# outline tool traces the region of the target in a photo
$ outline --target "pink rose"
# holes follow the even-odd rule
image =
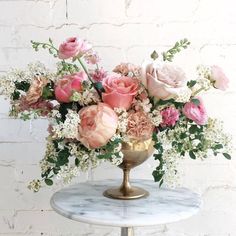
[[[189,119],[194,121],[195,123],[199,125],[203,125],[206,124],[208,118],[207,115],[205,108],[203,104],[202,99],[198,98],[197,98],[201,104],[197,105],[192,102],[188,102],[184,105],[183,110],[184,115]]]
[[[216,88],[224,91],[225,90],[228,88],[229,79],[227,77],[222,70],[223,69],[216,65],[212,65],[214,66],[211,66],[211,79],[214,83],[214,87]]]
[[[132,139],[143,141],[148,139],[152,137],[153,129],[154,131],[154,126],[150,119],[146,113],[142,111],[138,111],[136,112],[130,112],[129,116],[128,116],[127,135]]]
[[[108,104],[113,108],[117,107],[118,108],[123,108],[127,110],[129,109],[132,103],[134,98],[137,93],[139,88],[138,81],[135,79],[129,77],[121,76],[123,77],[111,76],[107,76],[103,81],[103,86],[105,90],[106,91],[102,94],[102,98],[104,102]]]
[[[185,73],[178,67],[174,66],[170,63],[166,63],[161,66],[159,66],[153,63],[144,63],[142,67],[142,82],[145,87],[146,87],[150,95],[155,97],[158,99],[167,100],[173,98],[177,96],[179,92],[181,92],[183,88],[186,84],[187,78],[186,80]]]
[[[179,119],[179,112],[176,108],[172,107],[169,107],[161,111],[162,119],[163,120],[161,124],[162,127],[171,126],[173,127]]]
[[[87,79],[87,74],[86,76],[85,72],[82,71],[71,75],[67,75],[63,77],[64,78],[58,80],[55,86],[55,96],[58,102],[69,103],[72,95],[73,95],[73,92],[81,92],[82,90],[82,82]]]
[[[85,41],[81,39],[79,39],[75,37],[72,37],[68,39],[67,38],[66,42],[62,43],[59,47],[59,51],[58,56],[60,59],[66,59],[78,56],[81,56],[89,50],[91,49],[91,45],[89,44]]]
[[[118,118],[115,112],[108,105],[103,103],[99,103],[98,105],[92,105],[81,109],[79,113],[81,121],[79,127],[79,133],[78,140],[86,147],[91,149],[98,148],[107,144],[109,140],[116,132],[117,127],[118,123]]]

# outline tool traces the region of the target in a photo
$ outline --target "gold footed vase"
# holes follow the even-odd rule
[[[128,200],[141,198],[149,195],[148,191],[145,190],[141,188],[133,186],[131,186],[129,177],[130,171],[133,168],[141,164],[145,161],[152,155],[154,150],[153,146],[153,142],[152,139],[149,139],[145,141],[138,141],[136,140],[122,144],[122,153],[124,154],[123,161],[119,166],[123,171],[123,181],[120,187],[107,189],[103,194],[107,197],[111,198],[116,199]]]

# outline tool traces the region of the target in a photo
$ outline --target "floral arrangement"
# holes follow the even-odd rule
[[[143,141],[153,138],[155,152],[153,156],[157,162],[157,166],[152,173],[155,181],[162,185],[171,175],[176,173],[176,162],[182,157],[187,155],[193,159],[199,158],[204,159],[211,153],[215,155],[222,153],[227,159],[230,159],[231,145],[230,137],[224,133],[221,121],[208,117],[203,100],[200,96],[202,92],[212,89],[227,90],[229,80],[221,68],[215,65],[211,66],[198,66],[196,72],[196,79],[189,80],[182,69],[172,63],[175,54],[186,48],[191,43],[186,39],[181,40],[167,51],[159,55],[155,50],[151,55],[151,59],[138,66],[128,63],[122,63],[114,68],[113,72],[109,73],[99,66],[100,58],[88,42],[79,38],[73,37],[68,39],[57,48],[50,38],[48,43],[31,42],[34,50],[47,49],[51,55],[59,59],[56,72],[50,72],[42,63],[29,64],[27,70],[13,70],[0,79],[1,94],[5,95],[10,99],[11,105],[10,116],[21,118],[25,120],[40,117],[47,117],[49,122],[46,152],[44,158],[40,161],[41,171],[41,180],[34,180],[29,184],[29,188],[37,192],[43,184],[53,185],[53,176],[68,182],[80,172],[96,166],[101,162],[105,160],[118,165],[122,162],[123,155],[121,149],[123,143],[132,140]]]

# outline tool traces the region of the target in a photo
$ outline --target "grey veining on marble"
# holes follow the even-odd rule
[[[127,227],[144,226],[155,225],[169,223],[185,219],[195,214],[199,211],[201,204],[201,200],[199,195],[185,188],[170,189],[166,188],[159,188],[157,183],[155,183],[151,180],[133,180],[132,184],[143,188],[150,192],[149,196],[145,198],[134,200],[120,200],[110,199],[103,196],[103,193],[107,188],[120,185],[121,180],[106,180],[102,181],[99,181],[80,183],[61,190],[55,193],[51,199],[51,206],[56,212],[70,219],[86,223],[111,226]]]

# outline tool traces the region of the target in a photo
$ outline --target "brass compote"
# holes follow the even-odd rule
[[[123,161],[119,166],[123,171],[123,181],[121,186],[117,188],[111,188],[106,190],[103,194],[107,197],[117,199],[121,199],[126,200],[135,199],[143,197],[148,196],[149,193],[145,190],[141,188],[131,186],[130,182],[129,181],[129,174],[131,169],[141,164],[149,158],[152,154],[154,149],[153,147],[153,143],[152,139],[149,139],[145,141],[138,141],[136,140],[122,144],[122,153],[124,154]]]

